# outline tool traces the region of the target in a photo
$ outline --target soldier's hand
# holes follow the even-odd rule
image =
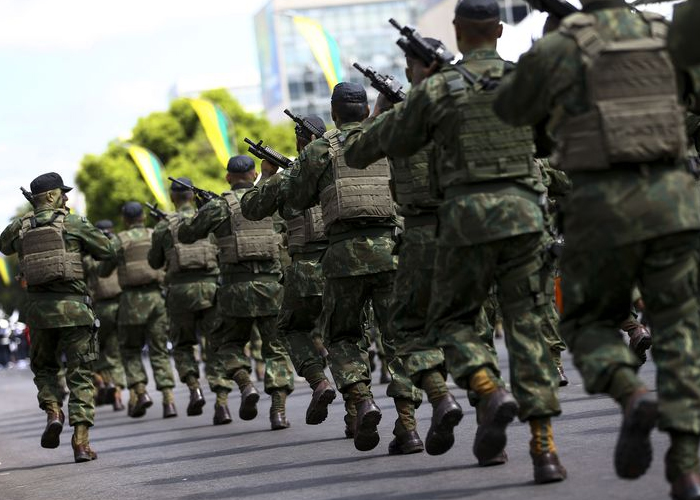
[[[380,93],[376,101],[374,109],[372,115],[375,118],[392,108],[394,106],[391,102],[387,97]]]
[[[266,160],[262,160],[261,167],[261,178],[266,179],[277,173],[278,167]]]

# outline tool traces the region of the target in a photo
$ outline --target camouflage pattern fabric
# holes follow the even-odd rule
[[[95,313],[100,322],[100,326],[98,334],[100,355],[99,359],[94,366],[94,370],[101,375],[105,383],[111,383],[121,388],[126,387],[126,378],[121,356],[117,322],[119,303],[118,299],[112,299],[110,300],[100,301],[95,304]]]

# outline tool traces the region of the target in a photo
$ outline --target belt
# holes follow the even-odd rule
[[[527,199],[539,205],[541,195],[523,186],[518,185],[512,182],[481,182],[483,183],[465,184],[447,187],[444,191],[445,199],[450,199],[458,196],[480,194],[488,194],[511,195],[519,196]]]
[[[328,235],[329,242],[332,244],[345,240],[357,237],[386,237],[391,238],[392,236],[393,228],[383,227],[370,227],[368,228],[351,230],[338,234]]]
[[[405,216],[404,221],[404,229],[409,229],[422,226],[437,225],[438,221],[437,214],[433,212],[425,214],[412,216]]]
[[[261,282],[279,282],[280,278],[280,275],[276,273],[232,273],[230,274],[221,275],[221,282],[223,285],[227,285],[245,282],[250,282],[254,281]]]
[[[306,252],[298,252],[291,255],[293,263],[302,260],[318,260],[322,257],[326,250],[318,250],[320,251]]]
[[[64,301],[70,301],[83,303],[88,305],[92,305],[92,300],[89,295],[71,294],[56,292],[29,292],[27,297],[31,300],[41,300]]]

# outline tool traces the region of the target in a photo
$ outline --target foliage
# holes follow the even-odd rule
[[[173,100],[167,112],[155,112],[138,120],[133,129],[131,143],[150,149],[163,163],[166,176],[187,176],[199,187],[217,192],[221,192],[228,188],[225,181],[225,170],[216,157],[192,107],[186,99]],[[126,150],[118,140],[108,144],[106,151],[99,155],[89,154],[83,157],[76,179],[77,185],[86,197],[87,213],[90,220],[111,219],[118,223],[120,206],[127,201],[153,202],[153,198]],[[216,103],[231,120],[233,126],[229,128],[231,141],[242,154],[248,150],[243,140],[247,137],[253,140],[263,140],[285,155],[295,156],[295,139],[291,122],[272,126],[266,118],[246,112],[238,102],[224,89],[203,92],[202,97]]]

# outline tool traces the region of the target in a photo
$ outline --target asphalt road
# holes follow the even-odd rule
[[[529,428],[521,422],[510,426],[508,450],[510,462],[502,467],[478,468],[471,451],[476,419],[463,391],[455,390],[467,414],[456,431],[456,444],[448,454],[435,458],[424,453],[390,458],[386,453],[395,416],[392,401],[384,396],[385,386],[375,386],[375,396],[385,416],[380,425],[382,440],[375,450],[363,453],[355,450],[350,440],[344,439],[343,406],[340,397],[332,405],[329,417],[321,426],[306,426],[303,419],[311,391],[301,381],[289,399],[288,414],[293,427],[280,431],[270,431],[267,417],[270,399],[263,395],[258,418],[247,423],[237,419],[238,396],[233,396],[230,403],[235,422],[226,426],[211,426],[214,397],[210,396],[203,416],[186,417],[187,390],[181,386],[175,391],[180,417],[162,421],[159,394],[149,387],[156,403],[143,419],[132,419],[101,406],[90,439],[100,459],[86,464],[74,464],[70,444],[71,429],[66,426],[59,449],[46,451],[38,445],[46,418],[37,406],[30,370],[0,371],[0,500],[124,500],[129,499],[212,500],[240,498],[281,499],[490,499],[668,499],[668,488],[663,477],[663,456],[669,440],[657,431],[654,435],[655,459],[650,471],[640,480],[627,481],[616,478],[611,460],[621,417],[615,404],[606,398],[590,397],[584,393],[578,375],[567,358],[571,385],[561,391],[564,414],[555,421],[555,436],[562,460],[569,472],[569,480],[559,484],[534,486],[528,448]],[[430,421],[430,405],[424,404],[418,411],[420,433],[424,437]],[[650,386],[654,387],[654,366],[647,362],[641,373]],[[502,361],[506,359],[502,341],[497,344]]]

